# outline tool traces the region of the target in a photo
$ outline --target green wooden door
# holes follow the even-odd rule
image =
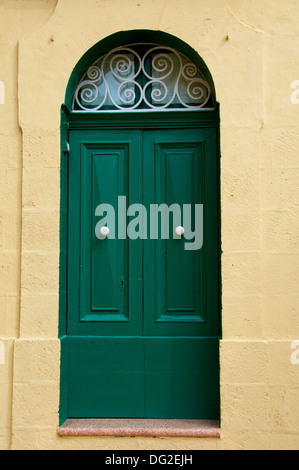
[[[183,129],[155,130],[146,129],[88,130],[74,130],[70,132],[68,250],[68,318],[67,322],[68,350],[68,417],[139,417],[158,418],[217,419],[219,415],[219,376],[218,344],[219,330],[218,279],[217,150],[215,129]],[[190,249],[193,240],[174,235],[173,224],[183,225],[188,219],[178,221],[170,211],[169,236],[162,235],[163,219],[160,210],[154,213],[153,206],[160,209],[163,204],[170,208],[174,203],[184,216],[186,206],[190,207],[190,231],[194,231],[196,221],[195,208],[203,207],[201,223],[203,242],[202,249]],[[134,220],[134,215],[126,218],[122,205],[126,199],[126,209],[133,204],[143,204],[147,215],[143,238],[131,239],[124,232],[127,223]],[[108,204],[114,208],[114,223],[110,227],[110,237],[100,240],[96,235],[97,222],[108,213],[96,211],[100,204]]]

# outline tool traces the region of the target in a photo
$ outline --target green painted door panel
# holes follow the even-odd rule
[[[145,241],[143,250],[144,264],[144,323],[143,332],[145,336],[217,336],[219,332],[218,314],[219,310],[218,297],[218,281],[216,273],[218,272],[218,248],[217,163],[216,132],[212,129],[172,129],[168,130],[145,131],[143,136],[144,150],[143,185],[144,203],[149,213],[151,204],[159,205],[166,203],[169,207],[173,204],[179,205],[182,217],[173,223],[173,218],[169,219],[169,239],[161,239],[161,216],[159,220],[158,238]],[[202,249],[190,249],[190,244],[195,242],[191,237],[183,236],[178,240],[173,234],[174,228],[179,225],[184,226],[183,211],[187,205],[191,205],[191,233],[195,227],[195,204],[202,205],[203,215],[201,220],[198,207],[198,218],[202,232],[203,244]]]
[[[78,418],[99,417],[144,417],[144,371],[143,340],[139,338],[132,339],[122,338],[84,338],[69,338],[69,364],[68,401],[68,417]]]
[[[218,339],[212,338],[145,338],[145,417],[150,418],[181,419],[219,419],[219,368]]]
[[[69,360],[68,399],[68,417],[76,418],[101,417],[114,417],[182,419],[217,419],[219,415],[219,370],[218,339],[212,338],[78,338],[68,338],[68,348],[64,348]]]
[[[141,180],[142,170],[141,146],[142,142],[142,135],[140,131],[78,131],[70,133],[69,192],[69,235],[68,258],[69,276],[68,293],[68,319],[67,332],[71,335],[93,336],[126,335],[141,335],[142,327],[142,245],[141,240],[131,240],[124,237],[120,238],[116,235],[124,222],[118,209],[118,196],[126,197],[127,205],[139,202],[142,198],[142,186],[134,183]],[[110,235],[101,241],[96,234],[98,223],[107,215],[106,206],[99,212],[100,205],[110,205],[113,209],[113,220],[109,223]]]
[[[126,289],[120,289],[121,279],[127,278],[126,251],[128,245],[125,240],[111,239],[99,240],[95,235],[97,207],[101,204],[110,204],[117,210],[118,204],[117,195],[126,193],[126,181],[128,176],[125,165],[126,159],[126,146],[118,148],[113,144],[110,150],[106,144],[103,149],[99,143],[93,148],[85,145],[81,172],[82,184],[86,183],[82,193],[82,235],[81,242],[82,246],[81,255],[81,278],[84,282],[81,290],[80,321],[98,321],[113,320],[124,321],[128,320],[128,313],[126,307]],[[110,226],[110,231],[114,228]]]

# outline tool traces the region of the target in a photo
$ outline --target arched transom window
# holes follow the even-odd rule
[[[90,66],[78,84],[73,101],[73,111],[80,112],[127,111],[196,110],[214,108],[210,85],[204,75],[194,63],[184,55],[171,47],[154,44],[134,44],[116,48],[100,58]]]

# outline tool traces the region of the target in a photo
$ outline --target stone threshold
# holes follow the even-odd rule
[[[62,437],[65,436],[95,436],[134,437],[138,436],[151,437],[186,437],[209,438],[220,438],[220,433],[219,422],[215,420],[160,419],[124,419],[103,418],[99,419],[68,419],[58,430],[58,435]]]

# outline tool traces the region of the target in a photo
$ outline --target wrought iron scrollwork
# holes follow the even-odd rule
[[[196,110],[211,107],[211,90],[207,81],[197,66],[181,53],[167,46],[150,44],[142,47],[138,45],[125,46],[114,49],[96,61],[87,71],[82,78],[76,89],[73,102],[73,111],[81,112],[121,111],[152,110]]]

